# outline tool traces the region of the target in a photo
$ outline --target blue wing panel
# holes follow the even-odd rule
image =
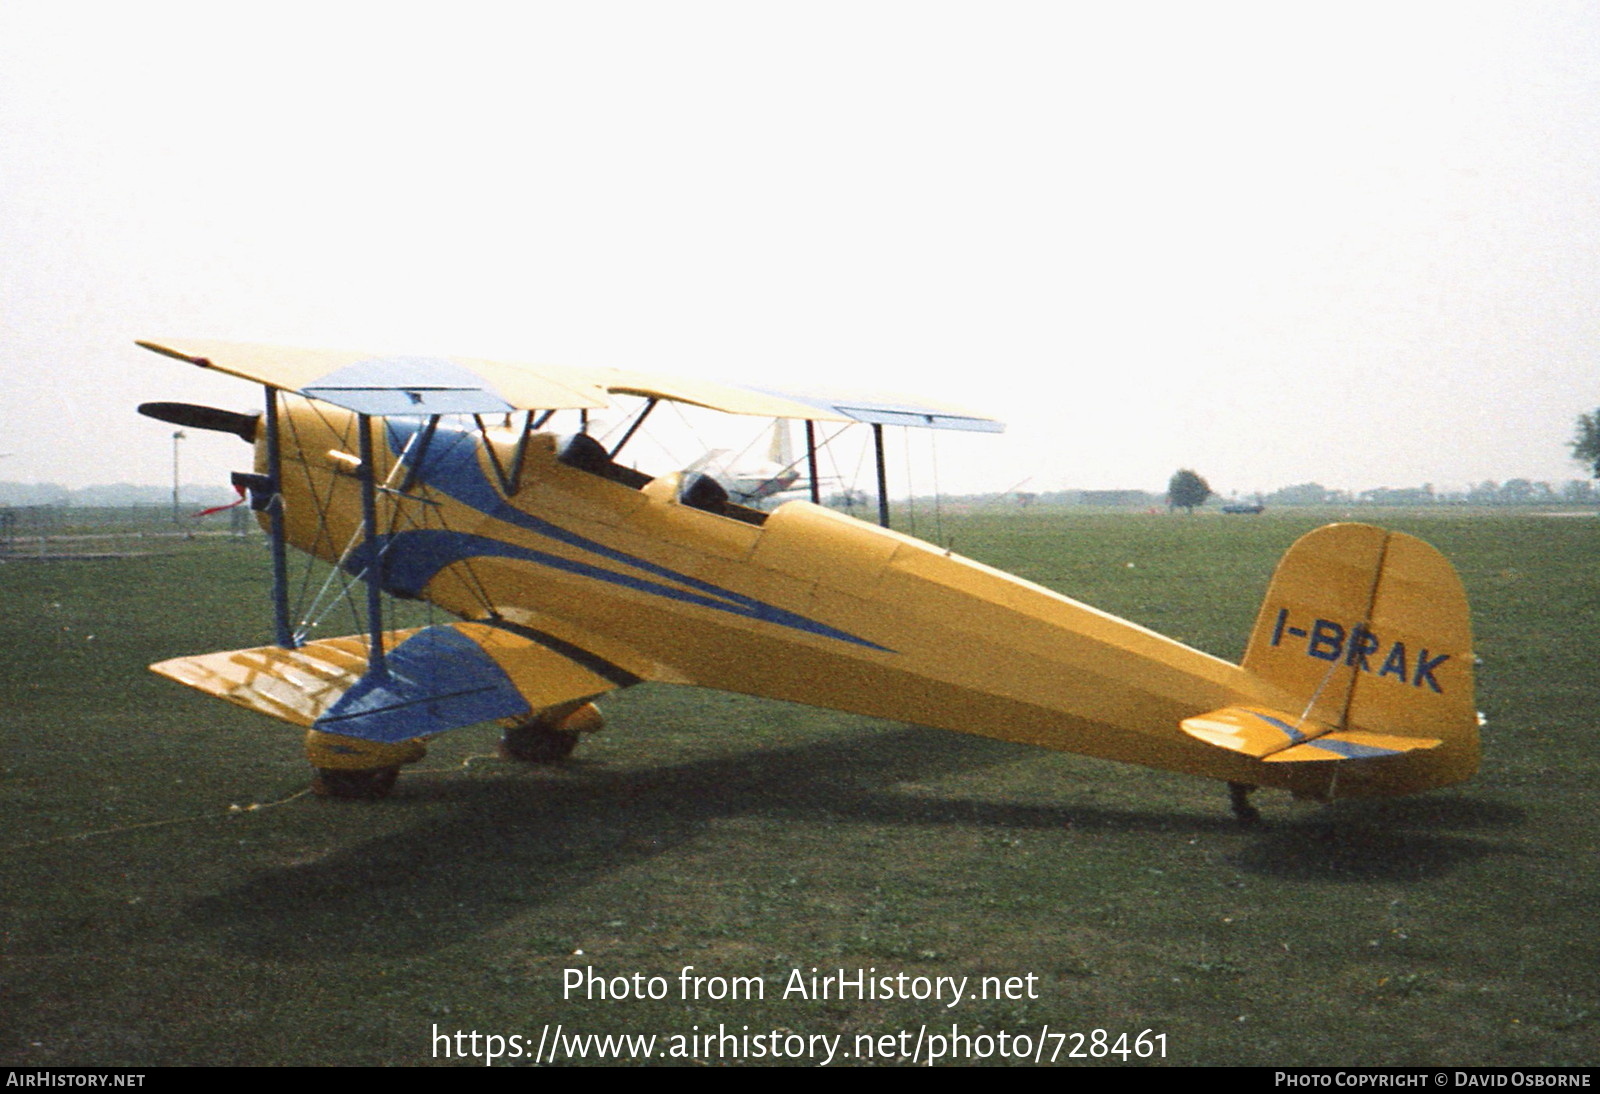
[[[336,370],[303,387],[300,393],[365,415],[382,417],[506,413],[515,409],[484,380],[467,368],[445,359],[418,357],[371,358]]]
[[[476,643],[445,624],[419,631],[387,654],[387,674],[380,677],[368,674],[355,683],[313,726],[320,731],[390,743],[433,734],[491,719],[516,716],[528,712],[529,704],[495,661]]]

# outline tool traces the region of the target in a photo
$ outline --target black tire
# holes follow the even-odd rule
[[[312,784],[312,790],[317,796],[343,800],[356,800],[375,801],[387,798],[393,789],[401,771],[397,765],[379,768],[360,770],[318,769]]]
[[[579,733],[572,731],[554,729],[541,725],[534,724],[514,727],[506,730],[499,744],[499,752],[505,758],[533,764],[552,764],[567,759],[573,752],[578,742]]]

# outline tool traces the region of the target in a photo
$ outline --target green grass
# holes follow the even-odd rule
[[[301,797],[275,808],[229,810],[291,797],[307,782],[295,733],[154,678],[143,666],[165,656],[266,642],[265,557],[258,542],[175,542],[135,559],[0,563],[0,818],[0,1064],[431,1064],[433,1028],[536,1036],[547,1021],[571,1032],[672,1034],[726,1027],[846,1035],[931,1030],[1164,1032],[1168,1062],[1184,1064],[1592,1064],[1600,1059],[1600,933],[1595,928],[1600,821],[1599,523],[1590,520],[1384,512],[1385,523],[1429,538],[1458,564],[1475,605],[1485,768],[1469,785],[1406,800],[1311,807],[1262,793],[1265,830],[1236,829],[1221,786],[1162,773],[694,689],[643,686],[604,703],[611,726],[561,768],[530,770],[488,757],[495,734],[485,727],[443,737],[387,803],[360,806]],[[1276,556],[1317,518],[1028,514],[945,519],[958,550],[1230,658],[1238,656]],[[1037,976],[1038,999],[925,1002],[782,999],[792,969],[942,976]],[[673,989],[663,1001],[562,999],[562,970],[590,966],[605,976],[662,975]],[[764,978],[764,1001],[680,999],[682,967],[707,976]]]

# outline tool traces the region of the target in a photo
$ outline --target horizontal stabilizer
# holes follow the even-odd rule
[[[241,706],[295,724],[346,736],[391,742],[428,735],[495,718],[522,717],[536,710],[595,696],[630,681],[602,675],[534,639],[487,623],[456,623],[385,634],[385,672],[368,673],[368,639],[362,635],[319,640],[294,649],[272,646],[178,658],[151,666],[152,671]]]
[[[1443,742],[1436,739],[1406,737],[1337,728],[1326,723],[1262,707],[1232,706],[1182,720],[1180,724],[1185,734],[1207,743],[1269,762],[1293,762],[1377,758],[1420,749],[1432,749]]]
[[[1414,738],[1360,731],[1338,731],[1264,757],[1267,762],[1297,762],[1380,758],[1412,751],[1432,749],[1444,743],[1437,739]]]
[[[1257,758],[1261,758],[1335,731],[1335,726],[1261,707],[1230,706],[1219,710],[1185,719],[1179,725],[1190,736],[1216,746]]]

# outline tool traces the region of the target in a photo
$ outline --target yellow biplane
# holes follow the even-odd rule
[[[888,528],[881,443],[883,425],[999,431],[999,423],[957,409],[882,399],[837,399],[611,370],[528,367],[465,359],[403,358],[186,341],[143,347],[265,385],[265,411],[248,415],[171,402],[139,409],[165,422],[235,433],[255,446],[254,472],[234,476],[269,530],[274,556],[275,645],[164,660],[153,671],[248,708],[304,727],[319,790],[337,796],[382,796],[430,735],[476,722],[502,720],[504,753],[534,762],[560,759],[601,722],[592,700],[611,690],[650,680],[724,689],[1194,774],[1227,782],[1240,820],[1257,819],[1248,791],[1269,786],[1318,800],[1409,793],[1468,779],[1479,764],[1471,634],[1465,593],[1450,563],[1420,539],[1360,524],[1333,524],[1303,536],[1279,563],[1241,664],[1232,664],[1027,582]],[[738,505],[711,476],[687,470],[651,476],[619,463],[619,450],[660,401],[804,423],[813,501],[789,500],[768,513]],[[815,503],[817,423],[870,423],[878,444],[879,526]],[[360,585],[368,624],[364,634],[315,639],[289,615],[285,573],[287,545],[327,561]],[[588,413],[626,395],[644,400],[621,441],[608,448],[585,431]],[[385,630],[384,595],[428,601],[455,618],[421,628]],[[545,429],[554,413],[577,411],[579,429],[563,437]]]

